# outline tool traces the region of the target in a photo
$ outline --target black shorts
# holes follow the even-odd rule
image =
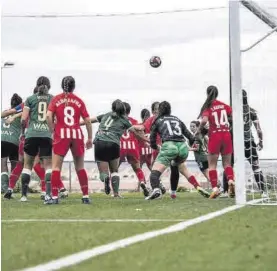
[[[253,141],[255,140],[248,140],[250,141],[246,141],[244,142],[245,150],[245,158],[252,164],[253,161],[257,161],[259,159],[257,150],[257,146],[255,142]]]
[[[200,172],[204,172],[207,168],[208,170],[209,166],[208,161],[202,161],[204,162],[198,161],[196,161],[200,170],[202,171]]]
[[[9,161],[18,161],[19,151],[19,146],[16,145],[12,143],[4,141],[1,141],[1,158],[9,158]]]
[[[24,148],[24,152],[30,156],[36,157],[35,156],[39,155],[40,158],[49,157],[53,156],[52,155],[52,140],[53,139],[44,137],[45,138],[39,137],[30,137],[32,138],[27,138],[25,139]]]
[[[111,161],[120,157],[120,147],[117,143],[105,141],[97,140],[94,142],[95,148],[94,147],[95,153],[95,161],[97,162],[104,161],[102,162],[107,162]]]

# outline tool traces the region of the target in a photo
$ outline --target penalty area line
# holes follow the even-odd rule
[[[84,223],[115,223],[124,223],[129,222],[133,223],[146,222],[182,222],[186,220],[184,219],[4,219],[0,221],[3,223],[41,223],[39,222],[46,223]]]
[[[136,235],[103,245],[76,253],[51,261],[47,263],[38,265],[34,267],[27,268],[20,271],[48,271],[57,270],[74,265],[78,264],[91,258],[101,255],[123,248],[127,247],[133,244],[145,241],[159,236],[177,232],[184,230],[189,227],[220,216],[232,211],[237,210],[246,206],[250,204],[256,203],[260,201],[260,199],[251,201],[244,205],[235,205],[192,219],[178,223],[160,230],[151,231]]]

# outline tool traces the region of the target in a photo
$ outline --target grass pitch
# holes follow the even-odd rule
[[[108,243],[137,234],[166,227],[178,223],[173,220],[187,220],[234,204],[233,200],[227,199],[207,200],[194,193],[179,193],[177,199],[173,201],[167,195],[161,200],[149,202],[144,200],[141,194],[124,194],[125,199],[114,199],[104,195],[92,194],[92,205],[82,205],[79,195],[72,195],[58,205],[50,206],[44,206],[38,195],[32,195],[29,202],[21,203],[17,199],[8,201],[2,200],[2,270],[19,270],[23,268],[34,266],[74,253]],[[180,270],[265,270],[269,271],[276,270],[277,214],[275,207],[253,207],[249,206],[237,211],[232,212],[220,217],[189,228],[185,231],[156,238],[91,259],[75,266],[65,268],[64,270],[131,270],[149,270],[153,271]],[[148,221],[118,222],[105,222],[81,221],[85,219],[135,219],[160,219],[165,221],[153,222]],[[33,219],[52,220],[52,222],[40,221],[31,222],[27,221],[16,222],[15,219]],[[58,222],[57,219],[75,219],[71,222]]]

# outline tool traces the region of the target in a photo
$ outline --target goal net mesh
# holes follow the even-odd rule
[[[262,201],[258,204],[277,204],[277,146],[276,142],[277,132],[277,97],[276,86],[277,82],[276,73],[276,66],[272,60],[277,58],[277,31],[256,46],[249,50],[242,53],[242,86],[246,91],[249,106],[244,105],[245,149],[246,159],[246,188],[248,199],[257,199],[261,197],[261,190],[265,190],[262,194]],[[275,16],[277,13],[277,5],[272,1],[259,1],[254,4],[261,8],[258,13],[254,14],[256,6],[248,9],[242,6],[240,10],[241,30],[241,50],[245,49],[249,47],[273,29],[261,20],[263,15],[267,17],[277,25],[277,19]],[[261,151],[259,145],[260,139],[255,124],[257,125],[256,118],[258,118],[262,133],[263,147]],[[258,29],[255,33],[251,33],[250,29]],[[252,22],[251,26],[247,24],[251,20]],[[272,16],[266,16],[268,12]]]
[[[84,99],[91,117],[108,111],[113,100],[118,98],[130,103],[132,108],[131,115],[140,121],[140,111],[144,108],[150,109],[151,102],[167,100],[172,104],[172,113],[180,118],[188,127],[191,120],[196,120],[205,98],[205,91],[208,85],[216,85],[220,93],[219,99],[227,103],[230,103],[229,82],[228,13],[228,2],[224,6],[201,0],[201,4],[184,2],[177,11],[167,7],[165,12],[148,13],[150,10],[143,10],[140,15],[128,14],[134,12],[131,7],[124,15],[92,14],[76,7],[62,6],[59,11],[55,10],[55,16],[45,17],[39,15],[53,15],[51,11],[46,14],[36,6],[32,7],[32,11],[19,12],[3,7],[2,18],[2,61],[15,61],[15,67],[2,70],[2,109],[6,109],[13,92],[19,92],[24,99],[31,93],[38,76],[47,75],[51,80],[51,93],[56,94],[60,92],[61,77],[72,74],[76,80],[76,93]],[[259,154],[260,164],[263,171],[268,189],[276,191],[276,162],[277,146],[275,142],[277,135],[276,77],[277,71],[276,62],[277,38],[274,34],[255,48],[243,55],[243,86],[248,92],[249,105],[257,110],[264,136],[264,148]],[[269,27],[263,23],[247,10],[241,6],[242,47],[247,46],[268,31]],[[130,190],[136,188],[136,177],[129,165],[123,164],[120,169],[122,189]],[[80,190],[73,165],[66,163],[62,175],[66,185],[74,191]],[[86,167],[88,171],[90,190],[94,191],[102,188],[95,163],[87,162]],[[208,183],[195,162],[193,154],[189,154],[188,167],[204,187],[208,187]],[[257,189],[251,169],[247,164],[247,188],[252,197],[258,196]],[[161,56],[162,66],[156,69],[150,67],[149,60],[152,55]],[[169,188],[169,172],[167,171],[162,178],[165,185]],[[189,189],[193,188],[182,177],[179,185]],[[93,151],[87,151],[85,160],[94,160]],[[219,179],[222,179],[222,168],[219,164]],[[148,169],[144,166],[145,174],[149,175]],[[69,154],[65,160],[73,160]],[[60,15],[74,15],[68,18]],[[28,17],[24,15],[38,15],[34,17]],[[150,12],[157,10],[155,6]],[[269,7],[272,12],[277,11]],[[94,131],[98,130],[96,125]]]

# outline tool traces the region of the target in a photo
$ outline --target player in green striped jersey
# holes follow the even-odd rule
[[[18,160],[19,136],[20,138],[20,119],[16,118],[14,121],[10,121],[14,119],[14,115],[17,115],[16,110],[13,115],[12,115],[7,118],[2,118],[1,121],[1,194],[7,191],[9,179],[7,161],[10,160],[11,164],[11,170],[13,170]],[[11,99],[11,108],[14,108],[22,103],[22,98],[18,94],[14,94]]]

